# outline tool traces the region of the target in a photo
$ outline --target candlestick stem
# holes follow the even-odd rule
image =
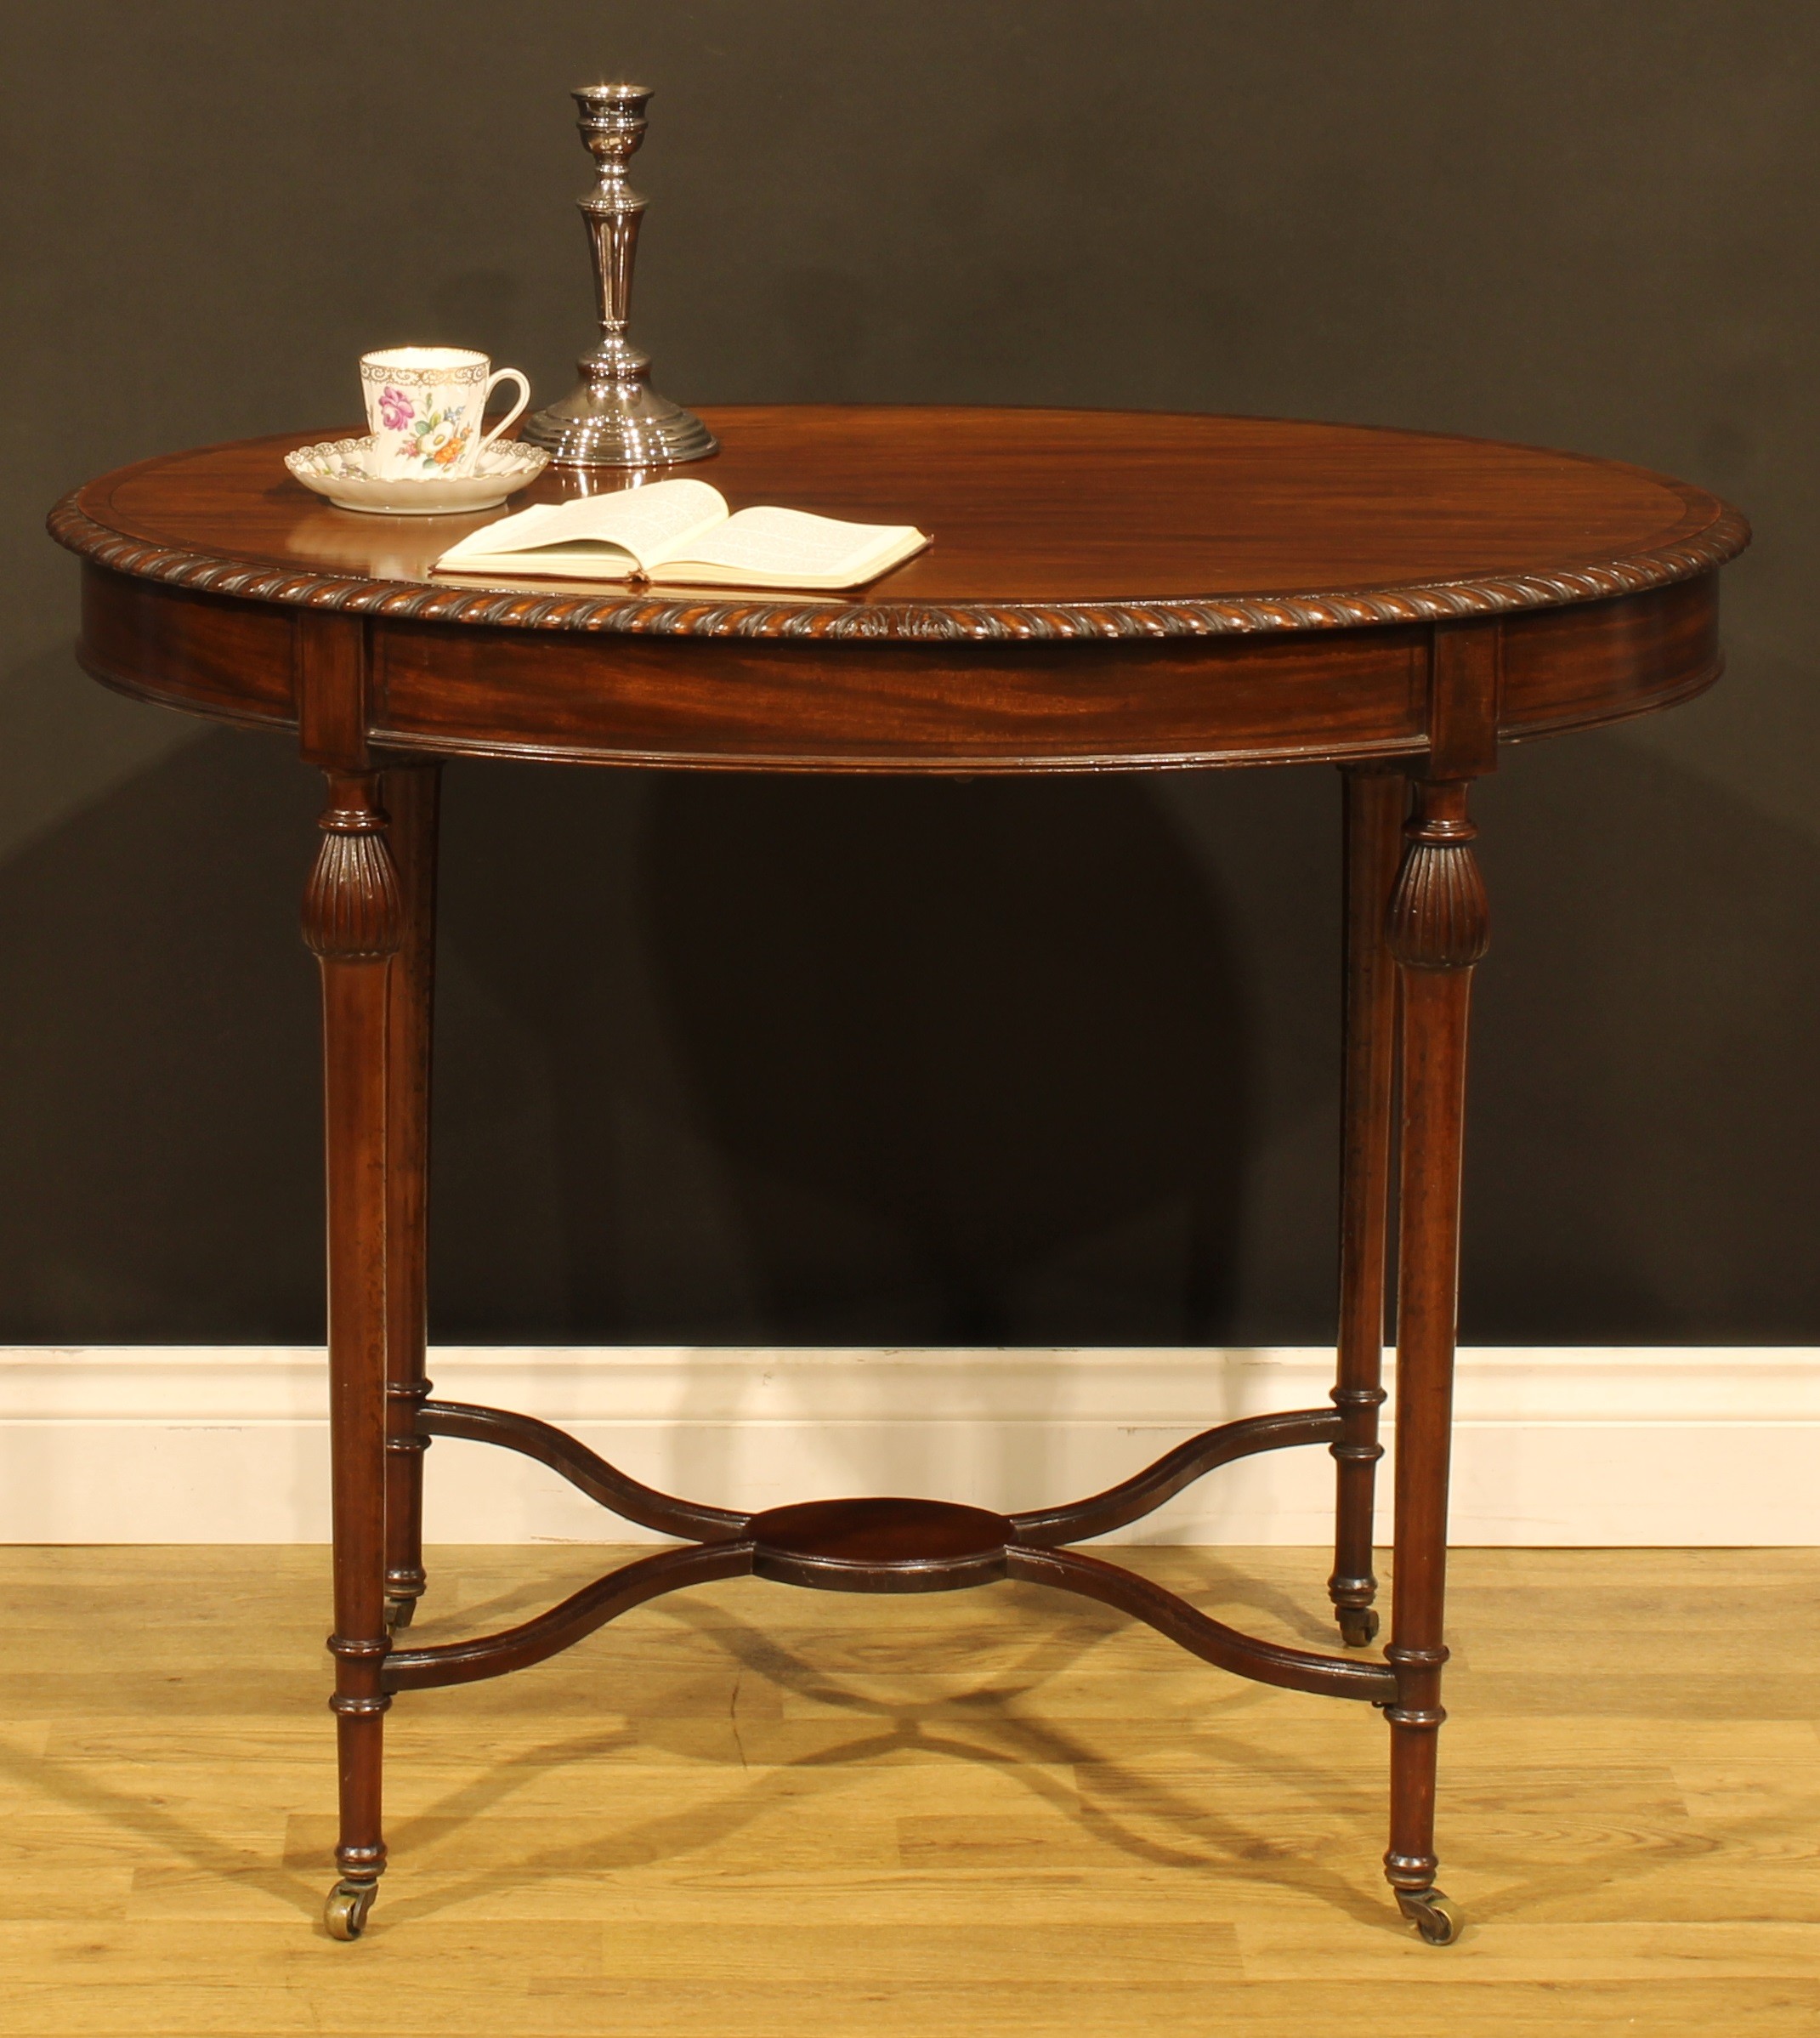
[[[597,183],[578,202],[593,256],[600,338],[578,362],[581,380],[567,398],[535,414],[522,429],[524,440],[548,447],[554,461],[572,465],[638,467],[670,464],[703,457],[717,448],[701,421],[649,388],[650,357],[631,343],[627,332],[633,267],[646,200],[628,183],[628,161],[644,139],[649,88],[615,82],[575,89],[579,133],[596,162]]]

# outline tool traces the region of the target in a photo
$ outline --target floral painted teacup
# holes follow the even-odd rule
[[[530,387],[526,377],[515,367],[491,372],[485,354],[451,348],[402,347],[367,353],[360,358],[360,374],[371,440],[371,471],[381,479],[453,477],[473,473],[480,451],[520,417],[529,400]],[[483,438],[482,427],[486,399],[497,382],[515,380],[520,391],[514,408]]]

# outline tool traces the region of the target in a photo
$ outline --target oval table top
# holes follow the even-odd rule
[[[688,468],[740,507],[772,502],[855,520],[919,524],[932,548],[855,595],[634,589],[608,582],[434,580],[430,562],[459,536],[502,514],[413,519],[337,510],[288,476],[282,453],[327,433],[294,434],[161,456],[77,489],[51,515],[52,533],[94,568],[82,655],[95,674],[128,690],[237,720],[292,724],[301,713],[296,684],[249,615],[303,610],[366,619],[376,672],[368,734],[382,746],[627,761],[861,769],[1054,769],[1411,752],[1427,741],[1423,684],[1435,625],[1502,623],[1500,729],[1506,737],[1613,718],[1691,694],[1717,674],[1714,571],[1749,542],[1739,513],[1693,486],[1615,463],[1498,442],[1344,425],[1182,414],[862,406],[725,407],[702,413],[724,450]],[[550,470],[508,507],[632,481]],[[120,596],[116,576],[188,599],[158,615]],[[196,598],[241,617],[236,631],[196,619]],[[692,639],[691,661],[659,656],[654,639]],[[849,676],[864,650],[865,698]]]

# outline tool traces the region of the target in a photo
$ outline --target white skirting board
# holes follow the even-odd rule
[[[692,1498],[746,1509],[832,1495],[894,1492],[953,1499],[1011,1512],[1082,1496],[1126,1477],[1196,1430],[1245,1415],[1324,1405],[1333,1361],[1326,1349],[535,1348],[436,1348],[429,1365],[439,1397],[510,1408],[554,1422],[642,1480]],[[1820,1350],[1812,1348],[1467,1348],[1459,1365],[1451,1538],[1462,1546],[1746,1546],[1820,1543],[1820,1487],[1811,1470],[1820,1433]],[[31,1347],[0,1349],[0,1541],[50,1542],[286,1542],[326,1541],[329,1519],[325,1357],[318,1348]],[[598,1510],[551,1472],[498,1448],[442,1439],[428,1453],[426,1537],[438,1542],[656,1541]],[[1207,1544],[1322,1544],[1330,1535],[1333,1463],[1317,1446],[1276,1452],[1219,1470],[1114,1540]],[[1388,1540],[1391,1458],[1381,1483],[1380,1541]]]

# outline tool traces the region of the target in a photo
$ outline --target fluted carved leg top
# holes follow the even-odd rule
[[[1392,955],[1405,968],[1443,971],[1470,968],[1485,955],[1489,943],[1488,900],[1471,843],[1478,832],[1467,814],[1467,785],[1460,781],[1418,782],[1415,810],[1404,830],[1407,849],[1389,912],[1386,939]]]
[[[310,950],[326,960],[357,962],[384,960],[398,950],[402,937],[403,915],[400,878],[385,837],[389,819],[378,803],[375,775],[330,775],[329,803],[317,821],[323,836],[304,891],[303,935]]]

